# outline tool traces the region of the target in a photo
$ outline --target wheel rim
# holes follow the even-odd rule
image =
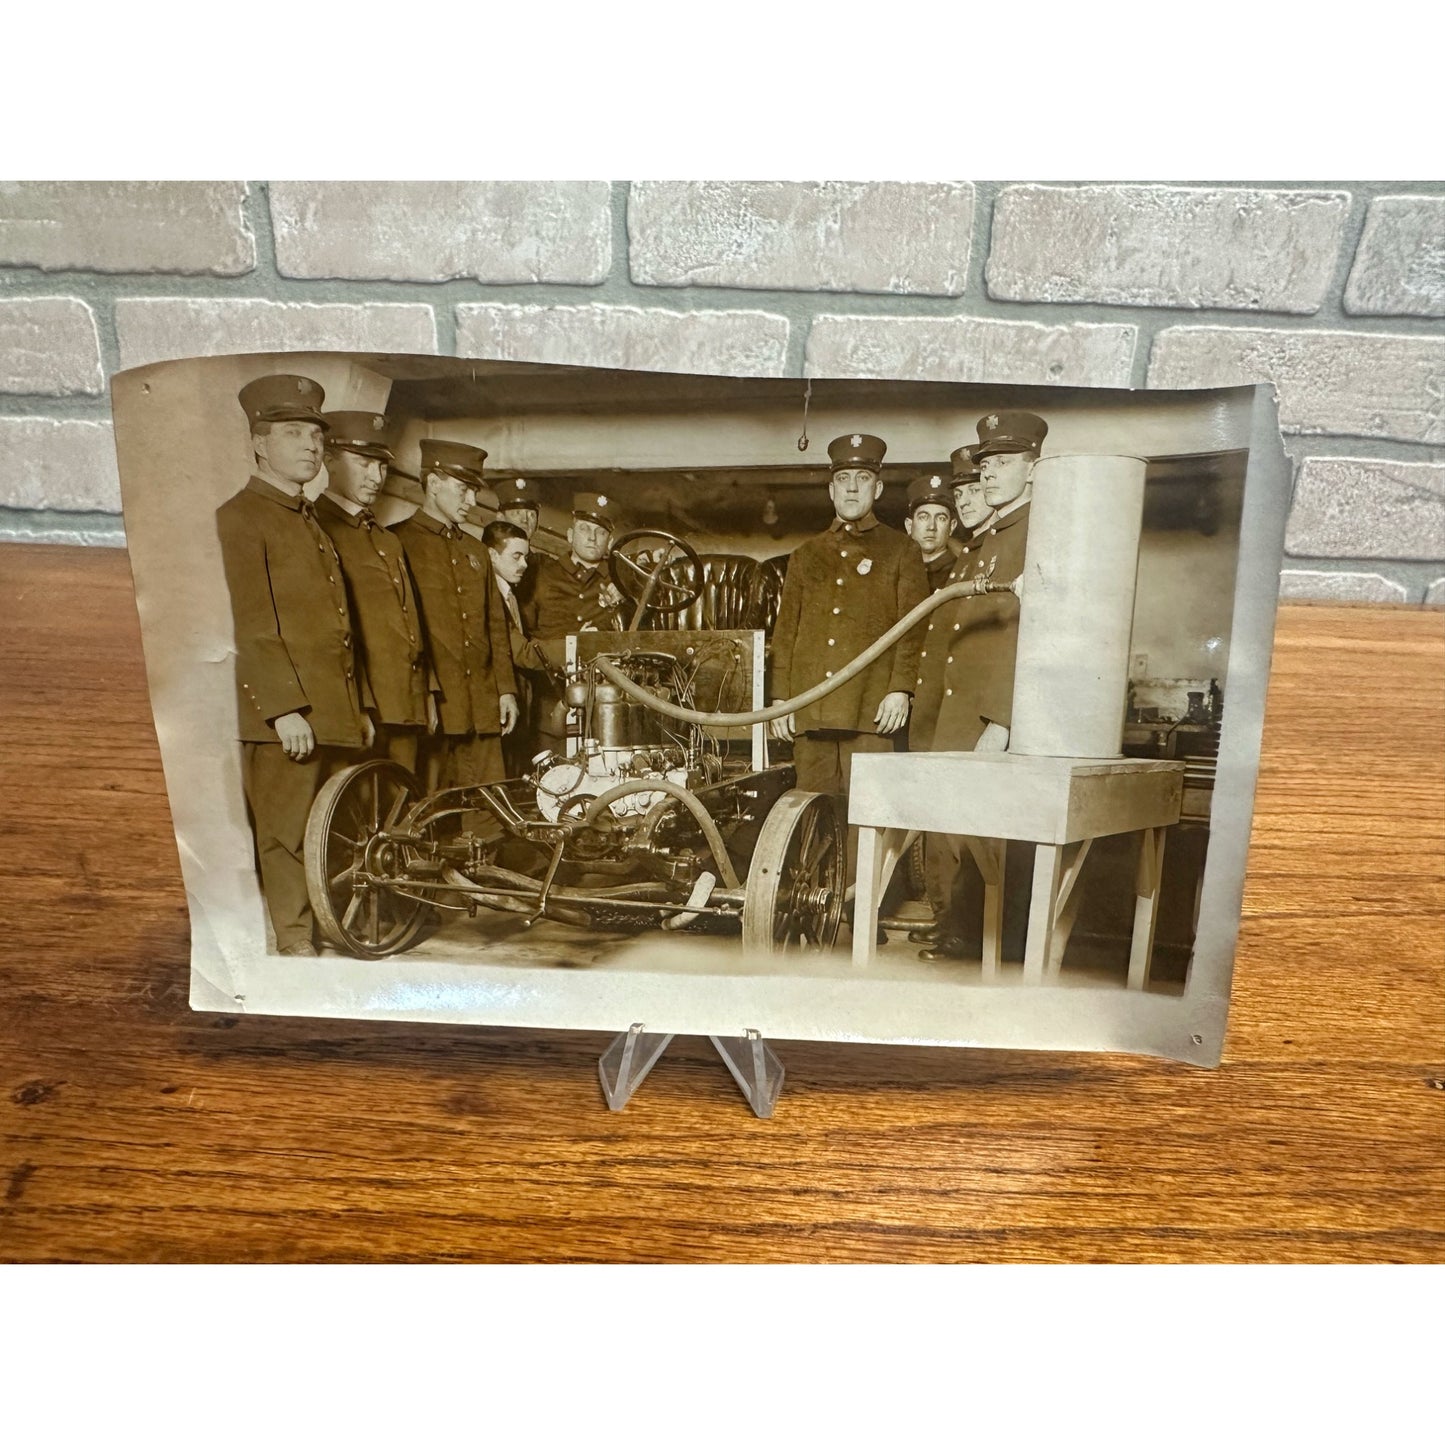
[[[420,786],[409,772],[389,760],[374,760],[344,770],[326,782],[309,815],[305,846],[307,886],[316,920],[326,941],[357,957],[383,957],[401,950],[414,941],[426,921],[427,903],[399,895],[389,884],[406,884],[407,848],[387,836],[421,794]]]
[[[743,914],[745,948],[767,953],[826,950],[834,945],[843,915],[846,884],[846,835],[836,798],[794,789],[781,797],[770,813],[758,839],[748,877]]]

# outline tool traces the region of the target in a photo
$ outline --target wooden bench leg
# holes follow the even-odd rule
[[[965,842],[980,872],[984,887],[982,942],[982,977],[988,981],[996,981],[999,975],[1002,950],[1002,922],[1006,856],[1006,840],[965,837]]]
[[[917,832],[898,828],[877,828],[859,825],[858,830],[858,847],[855,888],[853,898],[853,926],[852,961],[855,966],[866,967],[875,958],[878,920],[883,896],[899,861],[917,836]]]
[[[1135,886],[1136,898],[1128,977],[1128,989],[1144,989],[1148,984],[1152,957],[1167,829],[1161,827],[1141,830],[1139,859]]]
[[[1033,885],[1029,914],[1024,963],[1024,981],[1028,984],[1043,984],[1050,972],[1057,904],[1063,872],[1063,848],[1050,844],[1038,844],[1035,851]]]

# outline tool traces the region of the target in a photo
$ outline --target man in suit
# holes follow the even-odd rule
[[[483,541],[490,550],[494,577],[509,624],[509,639],[518,688],[519,720],[517,727],[503,741],[509,776],[522,776],[530,771],[532,760],[538,751],[534,707],[536,686],[550,680],[555,687],[562,686],[562,643],[549,643],[547,650],[527,635],[518,593],[531,569],[529,541],[522,528],[500,518],[489,523],[483,530]]]
[[[1009,590],[969,594],[940,608],[926,623],[917,683],[913,746],[921,750],[1007,750],[1019,622],[1019,598]],[[1022,576],[1026,549],[1032,473],[1049,427],[1036,414],[1012,411],[991,413],[977,422],[978,445],[968,450],[981,471],[982,501],[992,512],[969,541],[967,554],[951,570],[949,581],[974,580],[1006,585]],[[935,908],[935,937],[920,956],[926,960],[974,957],[973,937],[976,909],[967,846],[957,839],[933,845],[949,851],[951,867],[941,859],[930,871],[930,896]],[[963,480],[963,507],[975,516],[978,503],[967,494],[972,482]],[[1027,873],[1028,857],[1020,858],[1021,869]]]
[[[254,829],[262,887],[279,954],[315,957],[313,918],[306,885],[303,847],[308,812],[323,781],[338,762],[359,757],[375,738],[367,708],[373,703],[358,650],[341,561],[302,490],[320,472],[326,423],[321,411],[325,392],[313,379],[292,375],[268,375],[243,386],[238,398],[250,425],[254,472],[244,488],[217,509],[216,520],[234,622],[236,683],[245,793]]]
[[[521,530],[530,550],[532,542],[540,522],[541,492],[536,482],[526,478],[518,477],[509,482],[495,484],[494,488],[497,498],[497,520],[508,522]],[[530,564],[513,590],[519,607],[529,606],[536,577],[536,567]]]
[[[362,411],[326,412],[325,464],[329,486],[316,502],[316,516],[340,555],[367,675],[375,703],[378,744],[388,757],[415,773],[422,739],[437,724],[436,680],[428,661],[414,588],[401,542],[377,524],[372,508],[394,456],[387,443],[387,421],[384,415]]]
[[[873,509],[883,490],[881,470],[886,444],[875,436],[856,433],[835,439],[828,447],[832,470],[829,491],[835,515],[827,531],[802,543],[791,555],[772,639],[772,696],[776,701],[794,697],[837,673],[928,595],[928,582],[918,547],[902,534],[878,522]],[[919,640],[907,636],[848,683],[800,712],[772,722],[773,737],[793,742],[798,788],[821,793],[847,795],[852,759],[857,753],[892,751],[892,736],[907,723],[917,673]]]
[[[618,517],[617,501],[606,494],[587,492],[574,495],[571,522],[566,534],[569,551],[565,558],[533,556],[528,567],[533,574],[530,593],[521,606],[527,637],[541,644],[555,643],[583,630],[619,630],[623,625],[620,617],[621,593],[608,579],[603,564],[609,552]],[[562,688],[552,679],[539,680],[535,696],[538,750],[545,748],[563,755],[566,744],[566,711]]]
[[[431,750],[431,783],[440,788],[467,787],[501,780],[507,776],[501,741],[518,721],[516,688],[504,610],[493,579],[489,549],[459,529],[476,505],[476,488],[483,484],[484,450],[460,443],[429,438],[421,442],[421,474],[426,496],[421,509],[391,530],[405,548],[419,602],[432,666],[439,686],[439,730]]]

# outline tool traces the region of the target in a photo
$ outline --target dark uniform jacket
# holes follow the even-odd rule
[[[508,637],[507,618],[496,586],[487,547],[420,510],[391,530],[404,546],[412,572],[433,668],[440,688],[439,705],[442,733],[454,736],[500,734],[500,696],[517,692]]]
[[[600,600],[600,593],[607,580],[603,566],[583,567],[575,566],[570,556],[559,558],[534,554],[523,582],[530,582],[520,599],[527,637],[540,641],[551,641],[578,632],[586,624],[601,630],[615,629],[620,625],[616,609],[607,606]]]
[[[910,730],[914,749],[955,750],[971,748],[989,721],[1011,728],[1011,710],[1019,620],[1019,599],[1009,592],[965,596],[942,605],[924,624]],[[971,541],[943,585],[986,575],[996,582],[1011,582],[1023,573],[1030,505],[1026,503],[993,524]]]
[[[421,621],[404,549],[396,537],[359,513],[350,513],[326,493],[316,502],[316,516],[340,555],[354,617],[358,625],[366,673],[381,723],[396,726],[426,726],[426,695],[434,683],[422,635]]]
[[[772,699],[791,698],[835,674],[928,595],[927,578],[916,543],[870,516],[854,524],[835,518],[829,530],[802,543],[791,555],[772,638]],[[877,707],[888,692],[914,692],[920,642],[916,629],[851,681],[795,716],[797,732],[832,730],[874,732]]]
[[[933,561],[924,563],[930,594],[943,585],[956,565],[959,557],[963,555],[963,545],[955,538],[950,536],[944,551]]]
[[[296,711],[305,715],[319,746],[363,747],[363,707],[373,703],[356,647],[344,576],[339,555],[300,494],[292,496],[254,475],[243,490],[217,508],[216,521],[233,612],[240,739],[249,742],[278,742],[273,720]]]

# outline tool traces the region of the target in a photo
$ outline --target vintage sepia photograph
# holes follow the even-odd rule
[[[117,374],[112,388],[125,517],[153,704],[191,915],[194,1008],[554,1027],[976,1046],[1137,1050],[1213,1065],[1224,1040],[1290,483],[1267,388],[1142,392],[899,381],[748,379],[432,357],[295,353],[168,362]]]

